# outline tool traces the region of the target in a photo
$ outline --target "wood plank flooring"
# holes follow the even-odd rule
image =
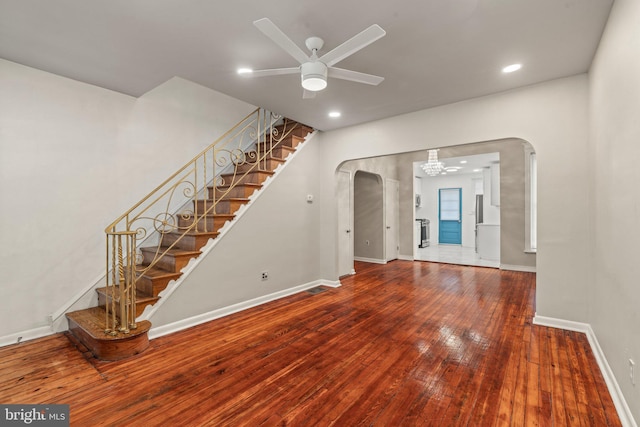
[[[422,262],[396,261],[386,265],[356,263],[357,275],[342,280],[343,286],[314,295],[304,292],[152,341],[149,350],[128,360],[113,362],[86,360],[62,334],[0,349],[0,403],[69,403],[73,426],[151,426],[160,425],[193,426],[363,426],[620,426],[619,418],[584,334],[531,325],[534,310],[535,274]]]

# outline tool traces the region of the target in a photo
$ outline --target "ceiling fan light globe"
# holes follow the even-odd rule
[[[301,65],[301,84],[304,89],[310,91],[319,91],[325,89],[327,86],[327,66],[321,62],[308,62]]]
[[[326,80],[319,77],[307,77],[305,80],[304,76],[302,82],[302,86],[305,90],[314,91],[320,91],[326,88],[327,84]]]

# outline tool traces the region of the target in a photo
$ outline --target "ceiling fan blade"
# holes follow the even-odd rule
[[[316,97],[316,92],[312,91],[304,90],[303,93],[303,99],[311,99]]]
[[[325,63],[329,67],[360,50],[384,36],[386,33],[379,25],[374,24],[332,50],[322,56],[319,60]]]
[[[382,77],[344,69],[333,67],[328,69],[328,76],[334,78],[357,82],[372,85],[378,85],[385,79]]]
[[[301,64],[309,61],[309,56],[299,47],[285,34],[270,20],[267,18],[263,18],[258,20],[254,21],[254,25],[268,37]]]
[[[295,74],[300,74],[300,67],[290,67],[288,68],[269,69],[259,70],[254,70],[249,72],[245,72],[241,73],[242,76],[249,77],[259,77],[280,75]]]

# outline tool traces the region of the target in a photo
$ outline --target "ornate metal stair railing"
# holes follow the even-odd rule
[[[177,246],[179,241],[191,233],[206,233],[211,232],[206,216],[215,214],[216,205],[252,172],[265,166],[274,149],[291,133],[296,123],[263,109],[258,108],[181,168],[106,228],[107,245],[106,304],[105,332],[114,335],[128,332],[136,327],[136,279],[153,268],[164,255]],[[143,263],[140,248],[142,242],[157,248],[152,259]],[[162,244],[169,233],[173,235],[170,244]],[[199,198],[205,199],[206,203],[196,203]],[[212,191],[208,192],[208,187],[213,187]],[[238,167],[245,165],[240,172]]]

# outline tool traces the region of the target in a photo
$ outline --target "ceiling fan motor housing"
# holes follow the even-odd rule
[[[317,51],[321,50],[324,45],[324,40],[318,37],[311,37],[306,39],[305,44],[308,49],[313,53],[317,53]]]
[[[328,70],[326,65],[324,63],[317,61],[307,62],[302,64],[300,68],[301,72],[302,85],[304,89],[311,91],[320,91],[327,87],[327,74]]]

